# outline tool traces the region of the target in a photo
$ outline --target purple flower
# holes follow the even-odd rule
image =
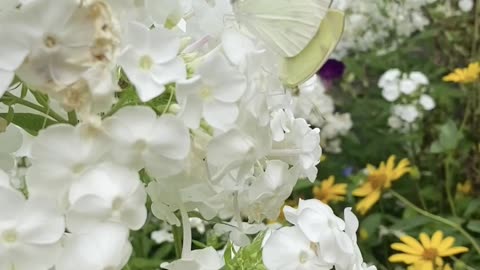
[[[335,80],[340,78],[343,76],[345,69],[345,65],[340,61],[333,59],[329,59],[317,73],[321,78],[322,80],[327,82]]]
[[[353,175],[354,168],[350,166],[345,168],[344,168],[342,173],[344,177],[351,177],[349,176]]]

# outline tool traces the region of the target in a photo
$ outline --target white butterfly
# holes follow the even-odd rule
[[[320,24],[325,17],[332,0],[231,0],[236,19],[240,26],[245,27],[250,33],[254,35],[265,43],[267,47],[273,50],[283,57],[293,57],[300,53],[309,43],[318,31]]]

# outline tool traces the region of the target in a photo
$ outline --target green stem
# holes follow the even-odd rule
[[[450,171],[450,166],[451,154],[449,154],[444,162],[445,174],[446,185],[445,186],[447,197],[451,210],[452,214],[456,217],[457,217],[456,209],[454,201],[451,190],[452,186],[452,179]]]
[[[171,90],[168,102],[164,109],[162,113],[162,115],[166,113],[166,111],[167,113],[169,109],[172,101],[173,99],[174,94],[174,90]]]
[[[69,123],[73,125],[74,126],[76,126],[78,122],[78,119],[75,111],[70,111],[72,112],[68,112],[68,119]]]
[[[475,5],[475,9],[474,11],[475,15],[474,28],[473,39],[471,49],[471,56],[472,60],[474,60],[476,55],[477,45],[478,40],[479,36],[479,32],[480,20],[479,18],[480,14],[480,0],[477,0]]]
[[[42,113],[49,116],[57,121],[57,122],[62,123],[68,123],[68,121],[64,118],[49,108],[43,107],[41,106],[28,101],[20,98],[8,92],[4,94],[4,96],[14,101],[15,104],[20,104]]]
[[[172,226],[172,231],[174,238],[174,245],[176,258],[179,259],[181,258],[182,248],[182,237],[183,239],[182,231],[182,227],[176,226]]]
[[[406,205],[407,206],[418,213],[426,217],[443,224],[448,226],[456,230],[462,234],[463,236],[469,240],[476,251],[480,256],[480,247],[479,245],[473,237],[458,224],[454,222],[437,215],[431,213],[427,211],[421,209],[415,205],[407,199],[398,193],[393,190],[390,190],[391,194]]]

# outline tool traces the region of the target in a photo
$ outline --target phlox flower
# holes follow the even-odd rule
[[[38,136],[34,139],[31,150],[31,156],[32,166],[27,169],[26,180],[30,196],[37,197],[41,197],[56,198],[59,206],[64,209],[68,208],[67,194],[72,182],[83,174],[89,168],[96,165],[105,159],[105,154],[109,151],[111,144],[103,133],[86,133],[82,126],[75,127],[64,124],[60,124],[51,126],[41,131]]]
[[[379,200],[383,192],[391,187],[393,182],[397,180],[410,171],[410,163],[407,159],[403,159],[395,166],[395,156],[390,156],[385,164],[383,161],[378,168],[377,168],[372,165],[367,165],[367,175],[364,183],[358,188],[353,191],[352,195],[364,198],[356,204],[356,210],[363,215]]]
[[[146,102],[162,94],[165,90],[165,85],[171,83],[181,80],[186,79],[186,70],[185,63],[178,55],[180,48],[180,39],[175,33],[160,26],[151,29],[139,23],[131,22],[128,27],[124,42],[126,46],[118,61],[129,79],[135,87],[140,100]]]
[[[284,211],[286,220],[295,225],[300,229],[311,242],[317,243],[320,250],[319,255],[326,263],[337,264],[339,256],[347,258],[352,256],[354,252],[354,247],[350,238],[344,232],[346,226],[344,221],[337,217],[329,206],[315,199],[309,200],[300,200],[297,210],[288,206],[284,206]],[[323,228],[322,230],[318,230],[318,228]]]
[[[298,227],[285,227],[273,232],[268,239],[265,244],[262,252],[264,265],[271,270],[328,270],[332,269],[333,265],[322,261],[318,255],[320,251],[318,245],[310,241]]]
[[[103,224],[91,228],[90,231],[83,233],[77,233],[66,236],[63,244],[64,248],[59,260],[55,267],[56,270],[78,270],[82,269],[97,270],[121,270],[127,264],[132,252],[132,247],[128,239],[129,232],[126,228],[118,224]]]
[[[235,122],[239,114],[238,102],[246,90],[246,80],[244,76],[230,64],[223,54],[219,50],[215,50],[204,58],[195,70],[195,76],[191,79],[181,82],[177,84],[176,94],[177,100],[182,109],[179,115],[184,121],[187,126],[191,128],[198,128],[202,116],[207,123],[217,128],[224,129]]]
[[[32,199],[26,200],[21,193],[9,187],[9,182],[8,177],[4,172],[0,170],[0,269],[37,270],[42,270],[51,268],[55,263],[58,257],[60,250],[60,242],[65,230],[65,223],[62,214],[58,211],[54,202],[46,199]]]
[[[293,166],[297,170],[299,177],[307,177],[312,183],[315,179],[318,171],[316,165],[320,162],[320,158],[322,154],[322,150],[320,146],[320,130],[317,128],[311,128],[304,118],[296,118],[286,115],[284,133],[285,131],[285,138],[281,141],[273,143],[272,149],[269,155],[270,158],[282,160]]]
[[[101,223],[110,222],[114,222],[119,223],[133,230],[137,230],[141,228],[145,222],[147,215],[147,211],[145,206],[146,200],[146,192],[137,172],[115,164],[104,163],[88,170],[83,175],[73,182],[68,194],[68,198],[70,207],[66,216],[67,228],[72,232],[86,232]]]
[[[111,158],[117,162],[136,170],[144,168],[155,177],[168,177],[180,173],[184,167],[184,161],[187,157],[190,150],[190,140],[188,130],[180,120],[172,115],[167,114],[157,117],[156,113],[149,107],[137,106],[127,106],[120,110],[111,117],[105,120],[103,124],[106,132],[115,144],[122,147],[114,147],[111,151]]]
[[[7,172],[11,171],[15,166],[15,161],[13,153],[20,149],[22,145],[23,140],[22,135],[20,128],[10,123],[4,130],[1,130],[2,127],[0,127],[0,170],[3,170]],[[0,118],[0,126],[4,120]]]
[[[224,262],[219,256],[216,250],[211,247],[206,248],[192,251],[188,257],[184,257],[178,260],[174,261],[170,263],[162,263],[161,265],[162,269],[173,270],[220,270],[224,266]]]

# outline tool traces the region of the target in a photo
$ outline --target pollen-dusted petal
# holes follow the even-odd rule
[[[406,264],[413,264],[413,263],[418,261],[422,259],[421,258],[420,256],[404,254],[395,254],[391,256],[390,256],[388,260],[391,262],[402,262]]]
[[[465,247],[460,246],[458,247],[454,247],[450,248],[445,251],[441,252],[439,252],[439,256],[445,257],[454,255],[462,253],[468,252],[469,249]]]
[[[419,249],[415,247],[401,243],[393,243],[391,246],[392,249],[414,255],[422,255],[423,251],[424,251],[423,248]]]
[[[400,240],[413,248],[417,250],[424,250],[424,247],[414,238],[410,236],[406,235],[402,237],[401,236]]]
[[[438,247],[441,243],[443,238],[443,234],[442,231],[436,231],[433,235],[431,239],[431,247],[434,248],[438,248]]]
[[[426,250],[427,249],[431,247],[431,242],[429,236],[425,233],[421,232],[419,237],[420,241]]]

